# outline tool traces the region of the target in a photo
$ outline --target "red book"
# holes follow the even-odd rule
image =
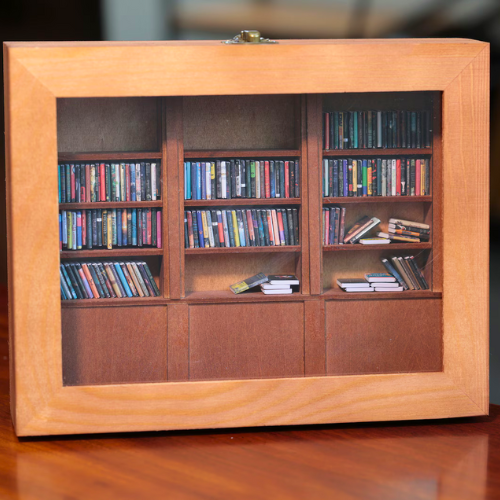
[[[82,210],[81,220],[82,230],[82,246],[86,245],[86,225],[87,227],[86,220],[86,210]]]
[[[150,245],[152,244],[151,223],[151,209],[147,209],[147,244]]]
[[[220,246],[223,246],[224,243],[225,245],[224,232],[223,224],[222,220],[222,216],[221,212],[218,212],[217,214],[218,230]]]
[[[401,195],[401,160],[397,158],[396,163],[396,195],[399,196]]]
[[[194,248],[194,238],[192,220],[192,215],[190,211],[187,212],[188,233],[189,248]],[[219,235],[220,233],[220,228],[219,230]]]
[[[415,176],[415,195],[420,197],[421,193],[421,162],[418,158],[416,161]]]
[[[91,200],[91,188],[90,190],[91,185],[90,164],[86,164],[85,166],[85,170],[86,190],[86,197],[85,202],[90,202]]]
[[[290,191],[289,186],[290,188],[289,182],[290,178],[289,171],[289,161],[285,161],[285,196],[286,198],[290,198]]]
[[[157,223],[157,228],[156,232],[157,238],[157,248],[162,248],[162,227],[161,210],[156,211]]]
[[[125,172],[126,192],[126,201],[131,201],[131,186],[130,169],[130,165],[126,163],[125,168]]]
[[[282,213],[280,210],[277,210],[277,219],[280,236],[280,241],[281,245],[286,245],[284,228],[283,224]]]
[[[329,245],[329,220],[330,212],[328,209],[325,214],[325,219],[324,236],[323,241],[324,239],[324,245]]]
[[[324,147],[325,151],[330,149],[330,145],[329,120],[329,113],[324,113]]]
[[[70,168],[70,180],[71,198],[71,202],[75,202],[76,200],[75,187],[75,165],[71,163]]]
[[[271,197],[270,183],[270,168],[269,161],[265,161],[265,195],[266,199]]]
[[[102,163],[99,166],[99,201],[106,201],[106,195],[105,190],[106,186],[105,173],[105,165],[106,164]]]

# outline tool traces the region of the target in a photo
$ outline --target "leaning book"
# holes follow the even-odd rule
[[[268,281],[268,279],[266,275],[262,273],[258,273],[258,274],[246,279],[236,283],[230,286],[231,291],[236,294],[241,293],[252,288]]]

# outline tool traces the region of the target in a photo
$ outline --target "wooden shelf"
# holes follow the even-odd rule
[[[252,292],[245,292],[241,294],[234,294],[231,290],[213,291],[205,291],[187,292],[184,300],[190,303],[210,303],[245,302],[249,302],[253,303],[258,302],[286,302],[312,300],[317,300],[317,297],[295,293],[284,295],[266,295],[261,292],[258,286],[258,291]]]
[[[323,197],[323,204],[337,204],[360,203],[412,203],[423,202],[432,203],[433,199],[432,196],[374,196],[370,197]]]
[[[370,299],[368,300],[385,299],[405,299],[428,298],[442,298],[442,292],[436,292],[429,290],[408,290],[401,292],[365,292],[367,293],[357,292],[349,293],[337,288],[333,288],[324,292],[321,296],[326,300],[363,300]]]
[[[162,305],[167,304],[171,301],[162,297],[134,297],[130,298],[110,298],[88,299],[65,300],[61,300],[61,308],[84,308],[107,307],[113,306],[122,307],[156,305]]]
[[[132,201],[128,202],[95,202],[73,203],[59,203],[59,209],[62,210],[94,209],[102,209],[125,208],[162,208],[164,203],[160,200],[158,201],[144,201],[136,202]]]
[[[123,162],[125,160],[141,160],[156,159],[160,160],[162,157],[162,152],[125,152],[122,151],[118,152],[102,152],[80,153],[58,153],[58,162],[85,161],[119,161]]]
[[[284,252],[286,253],[301,252],[301,245],[293,246],[288,246],[276,246],[254,247],[235,247],[197,248],[185,248],[185,254],[188,255],[223,254],[252,253],[269,253]]]
[[[227,199],[205,200],[184,200],[184,206],[187,207],[191,206],[195,207],[216,206],[232,206],[253,205],[251,206],[260,205],[301,205],[301,198],[261,198],[257,199],[251,198],[248,199],[244,198],[238,198],[236,199]]]
[[[387,244],[371,245],[364,245],[359,243],[353,244],[333,245],[323,246],[323,251],[330,252],[334,252],[339,251],[343,252],[348,251],[368,251],[399,250],[425,250],[432,249],[432,243],[428,242],[416,243],[391,243]]]
[[[407,156],[432,155],[432,148],[373,148],[369,149],[353,149],[331,150],[323,150],[323,157],[340,157],[342,158],[346,157],[369,157],[392,156]]]
[[[184,151],[184,158],[187,159],[193,158],[198,159],[223,158],[272,158],[279,157],[277,158],[290,157],[300,157],[300,150],[192,150],[190,151]]]
[[[112,259],[116,257],[141,257],[163,255],[164,250],[160,248],[125,248],[115,247],[111,250],[107,249],[73,250],[60,251],[60,259],[76,259],[98,257],[108,257]]]

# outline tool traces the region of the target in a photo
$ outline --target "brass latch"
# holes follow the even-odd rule
[[[274,44],[279,42],[261,37],[260,31],[254,30],[242,30],[240,34],[229,40],[222,41],[222,43],[229,44]]]

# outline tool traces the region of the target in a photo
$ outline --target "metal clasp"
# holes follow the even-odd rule
[[[254,30],[242,30],[240,34],[229,40],[222,41],[222,43],[227,44],[275,44],[279,42],[261,37],[260,31]]]

